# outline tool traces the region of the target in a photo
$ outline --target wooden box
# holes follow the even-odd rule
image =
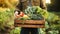
[[[22,27],[33,28],[44,28],[45,26],[45,20],[15,20],[14,22],[14,26],[17,27]]]

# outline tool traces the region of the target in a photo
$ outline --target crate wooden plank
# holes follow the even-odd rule
[[[16,20],[13,22],[22,24],[24,23],[25,24],[45,24],[45,20]]]
[[[15,24],[15,27],[21,27],[32,28],[44,28],[46,26],[44,25],[24,25],[20,24],[19,26],[19,24]]]
[[[45,26],[45,20],[14,20],[14,26],[18,27],[22,27],[33,28],[44,28]]]

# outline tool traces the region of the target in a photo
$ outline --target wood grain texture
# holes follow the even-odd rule
[[[44,28],[45,26],[45,20],[15,20],[14,22],[14,26],[17,27],[22,27],[33,28]]]

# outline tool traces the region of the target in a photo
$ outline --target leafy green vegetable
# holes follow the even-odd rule
[[[11,27],[12,24],[13,26],[14,16],[14,9],[10,8],[12,9],[7,9],[4,11],[0,11],[0,29],[4,29],[4,27]],[[10,22],[11,22],[13,23],[9,25]]]
[[[44,19],[42,15],[36,12],[38,11],[37,7],[32,6],[34,7],[29,7],[26,9],[25,10],[25,14],[29,16],[31,20],[39,20]]]

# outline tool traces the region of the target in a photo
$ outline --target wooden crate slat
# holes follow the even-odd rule
[[[45,21],[43,20],[15,20],[15,23],[18,23],[23,24],[21,23],[28,24],[45,24]]]
[[[45,26],[45,20],[15,20],[14,22],[14,26],[17,27],[22,27],[33,28],[44,28]]]
[[[21,25],[17,24],[14,26],[18,27],[22,27],[33,28],[44,28],[46,26],[44,25]]]

